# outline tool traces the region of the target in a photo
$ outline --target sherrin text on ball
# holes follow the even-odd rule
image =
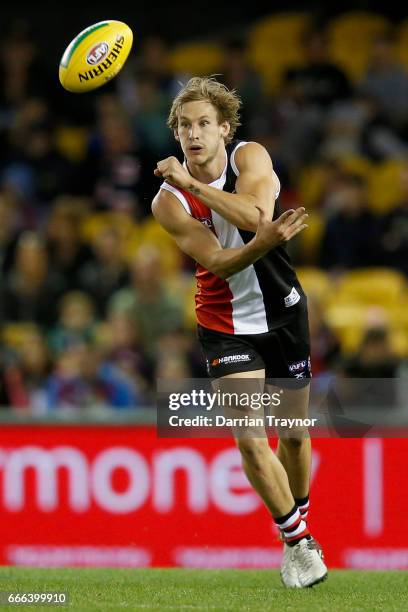
[[[95,24],[87,28],[78,34],[67,47],[62,57],[59,68],[59,78],[63,87],[70,92],[81,93],[95,89],[103,85],[117,75],[124,65],[132,46],[133,40],[133,34],[128,25],[122,22],[113,20],[106,20]]]

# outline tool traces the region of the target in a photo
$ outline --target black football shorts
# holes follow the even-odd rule
[[[261,334],[241,335],[225,333],[198,326],[198,336],[205,356],[208,376],[214,379],[235,373],[265,369],[265,378],[270,379],[282,379],[302,380],[311,378],[310,345],[307,308],[301,308],[292,319],[281,327]]]

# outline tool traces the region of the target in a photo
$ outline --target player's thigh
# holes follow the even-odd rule
[[[265,385],[265,391],[271,398],[275,398],[274,405],[270,407],[274,415],[280,418],[297,418],[304,419],[308,418],[309,409],[310,387],[310,381],[297,386],[296,382],[291,387],[278,384],[283,381],[278,379],[275,384],[270,383],[272,379],[267,379]]]
[[[266,440],[264,413],[264,407],[262,403],[262,398],[265,394],[264,384],[265,380],[265,369],[231,373],[219,378],[212,380],[212,387],[217,392],[223,413],[231,425],[231,432],[241,450],[245,446],[244,439],[248,440],[248,447],[256,446],[255,439]]]
[[[266,362],[266,389],[271,396],[279,398],[279,402],[272,405],[273,415],[280,419],[291,420],[291,423],[295,422],[295,427],[291,425],[292,433],[302,434],[304,428],[299,422],[308,418],[309,396],[311,376],[310,347],[307,308],[302,306],[294,317],[284,326],[273,333],[274,351],[268,353],[268,357],[263,357]],[[284,429],[279,431],[280,436],[290,434]]]
[[[308,426],[310,383],[300,385],[302,386],[286,387],[272,384],[268,381],[265,385],[265,392],[276,400],[270,405],[269,414],[274,417],[276,435],[281,439],[301,440],[310,436]],[[279,397],[279,402],[275,399]]]

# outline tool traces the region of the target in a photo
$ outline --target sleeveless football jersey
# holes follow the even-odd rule
[[[293,317],[301,303],[305,304],[306,299],[284,246],[280,246],[271,250],[262,258],[240,272],[234,274],[225,280],[220,278],[197,263],[196,268],[197,291],[196,296],[196,312],[198,324],[206,328],[232,334],[260,334],[280,327]],[[188,214],[206,225],[217,237],[223,248],[234,248],[241,247],[252,239],[255,234],[237,228],[216,212],[212,210],[195,195],[164,182],[161,186],[175,195]],[[234,194],[236,177],[240,174],[235,162],[235,151],[248,143],[235,140],[226,146],[226,161],[223,174],[209,185]],[[281,213],[279,206],[275,203],[273,219],[277,218]]]

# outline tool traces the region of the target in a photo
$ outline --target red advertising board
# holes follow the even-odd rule
[[[239,453],[230,439],[157,439],[154,427],[86,426],[3,426],[0,435],[0,563],[37,566],[102,566],[277,567],[280,561],[281,548],[273,522],[241,471]],[[408,533],[400,526],[408,505],[408,441],[404,439],[313,439],[313,475],[310,518],[311,531],[324,547],[328,566],[363,568],[408,568]]]

